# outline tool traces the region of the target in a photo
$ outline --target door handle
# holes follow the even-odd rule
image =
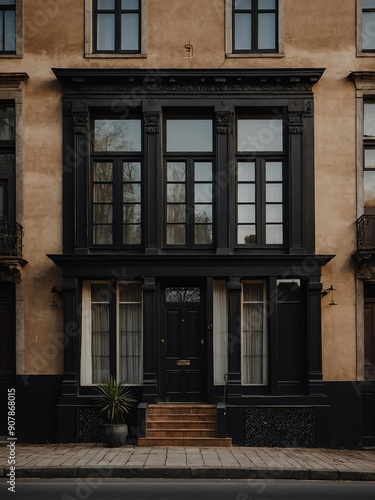
[[[203,338],[202,337],[200,341],[201,347],[201,351],[203,354],[204,350],[204,346],[205,342]]]
[[[160,342],[163,346],[165,344],[165,340],[163,339],[161,339]]]

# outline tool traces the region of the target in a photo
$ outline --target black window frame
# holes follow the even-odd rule
[[[258,0],[252,0],[252,9],[236,8],[236,0],[233,0],[232,7],[232,53],[236,54],[277,53],[279,52],[279,1],[275,0],[275,9],[258,9]],[[259,15],[265,13],[275,13],[275,49],[258,49],[258,43],[259,39],[258,35],[259,31]],[[235,20],[236,14],[252,14],[251,31],[252,36],[251,41],[252,49],[236,49],[235,42],[236,22]]]
[[[216,160],[215,121],[213,114],[203,111],[192,114],[177,110],[171,114],[167,112],[163,115],[163,130],[165,131],[163,141],[163,235],[162,240],[164,249],[171,250],[175,249],[182,250],[211,250],[216,247],[216,205],[215,201],[216,197],[215,192]],[[186,220],[185,224],[186,228],[185,235],[186,237],[185,244],[175,244],[167,243],[167,208],[168,204],[167,199],[167,166],[168,162],[184,162],[186,165],[186,178],[185,182],[186,190]],[[184,152],[167,152],[167,120],[179,120],[177,119],[206,120],[211,120],[212,124],[212,152],[192,152],[188,151]],[[194,175],[194,164],[197,162],[212,162],[212,243],[208,244],[199,244],[194,242],[195,237],[194,200],[194,188],[195,184]]]
[[[6,199],[4,199],[4,204],[7,208],[7,216],[3,218],[3,222],[15,222],[15,150],[16,128],[16,113],[14,101],[8,100],[0,100],[0,106],[6,106],[13,109],[14,131],[13,139],[9,140],[0,140],[0,154],[1,158],[0,165],[0,179],[1,183],[5,188]]]
[[[288,247],[288,230],[289,226],[288,211],[289,202],[288,191],[288,179],[287,164],[288,160],[287,137],[287,132],[285,124],[285,117],[279,109],[279,115],[274,117],[283,121],[282,140],[283,151],[238,151],[238,119],[267,119],[272,118],[270,110],[265,110],[259,111],[255,109],[245,111],[237,110],[235,114],[235,192],[234,200],[235,206],[234,210],[235,224],[234,247],[237,249],[283,249]],[[238,209],[239,204],[238,197],[238,162],[253,162],[255,165],[255,213],[256,241],[251,243],[238,243],[238,227],[245,224],[239,224]],[[282,209],[283,243],[279,244],[274,244],[266,243],[266,226],[273,223],[267,223],[266,218],[266,205],[275,203],[277,202],[266,203],[266,184],[272,181],[266,182],[266,163],[278,162],[282,163]],[[275,181],[275,183],[280,183],[280,181]]]
[[[142,25],[141,21],[142,17],[142,0],[138,0],[138,9],[121,9],[121,0],[115,0],[115,9],[98,9],[98,0],[93,0],[93,30],[94,48],[93,52],[97,54],[141,54],[141,49]],[[115,14],[115,48],[112,50],[108,50],[98,49],[98,14]],[[122,14],[138,14],[138,49],[130,50],[121,49],[121,22]]]
[[[0,4],[0,23],[2,23],[3,29],[3,39],[0,41],[2,45],[3,49],[0,48],[0,54],[16,54],[17,48],[17,31],[16,27],[17,21],[17,12],[16,5],[18,1],[14,0],[14,4],[4,5]],[[14,11],[14,50],[5,50],[5,43],[6,33],[4,19],[4,12]]]
[[[90,125],[91,133],[91,146],[88,176],[88,220],[89,248],[96,250],[132,249],[137,250],[143,248],[144,243],[145,227],[144,186],[145,182],[143,152],[144,147],[143,122],[141,115],[136,114],[126,118],[141,121],[141,151],[94,151],[94,140],[95,120],[100,119],[104,119],[117,120],[113,114],[99,113],[91,113]],[[95,185],[93,173],[95,163],[112,163],[113,167],[113,177],[111,183],[113,187],[113,211],[112,215],[113,219],[112,225],[113,229],[112,234],[113,239],[111,243],[102,244],[94,243],[94,183]],[[123,237],[123,207],[124,203],[123,198],[123,186],[126,182],[123,181],[123,163],[130,162],[140,163],[140,190],[141,220],[140,224],[141,228],[141,243],[131,244],[124,242]]]

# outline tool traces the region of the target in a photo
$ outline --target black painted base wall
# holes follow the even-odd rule
[[[59,395],[61,391],[61,387],[62,377],[57,375],[27,375],[16,377],[16,432],[19,443],[56,443],[56,409]]]

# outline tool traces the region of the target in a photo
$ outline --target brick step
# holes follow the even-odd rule
[[[221,438],[209,437],[211,438],[197,437],[193,438],[191,437],[179,438],[181,437],[172,438],[168,437],[164,438],[160,437],[156,437],[152,438],[138,438],[138,447],[164,446],[173,447],[171,446],[192,447],[232,447],[232,438]]]
[[[164,420],[147,420],[147,430],[155,430],[180,429],[191,430],[189,429],[210,430],[217,430],[217,424],[216,420],[205,421],[197,420]]]
[[[149,405],[148,410],[148,415],[173,414],[187,414],[208,415],[216,415],[216,407],[213,405],[169,405]]]
[[[180,437],[182,438],[187,437],[196,438],[194,437],[200,438],[213,437],[211,438],[217,437],[217,431],[215,430],[190,429],[189,430],[183,429],[157,429],[151,430],[147,429],[147,438],[160,437],[171,437],[176,438]]]
[[[211,414],[207,415],[193,413],[195,414],[152,414],[148,413],[147,418],[148,421],[157,421],[161,420],[176,421],[195,421],[199,420],[203,422],[209,422],[216,421],[216,415]]]

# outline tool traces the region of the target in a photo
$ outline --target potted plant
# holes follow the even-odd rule
[[[125,417],[130,411],[136,400],[132,397],[130,388],[125,386],[124,381],[118,381],[111,377],[109,380],[100,384],[96,387],[98,394],[97,398],[99,409],[99,414],[104,418],[103,429],[103,436],[104,440],[109,447],[118,447],[124,445],[128,434],[128,427],[125,421]]]

